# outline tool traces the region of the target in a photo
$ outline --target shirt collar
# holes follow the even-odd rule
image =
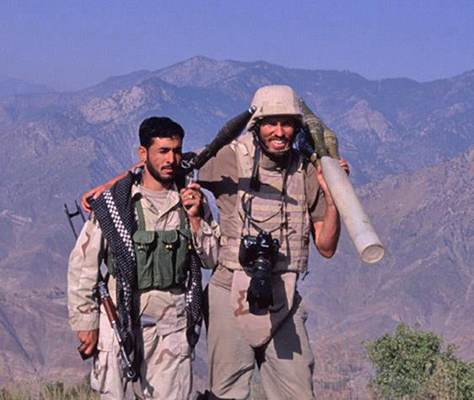
[[[163,206],[162,210],[159,211],[162,216],[177,206],[180,202],[180,197],[176,183],[173,184],[168,193],[168,195]],[[132,187],[131,192],[132,200],[136,201],[142,197],[146,200],[152,209],[155,208],[151,202],[147,200],[145,196],[144,197],[140,191],[140,183],[135,183]]]

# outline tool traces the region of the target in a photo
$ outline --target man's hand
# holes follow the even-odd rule
[[[86,355],[90,355],[93,352],[96,347],[98,341],[98,337],[99,331],[97,328],[96,330],[84,331],[79,331],[77,332],[77,336],[81,343],[81,345],[78,350]]]
[[[109,185],[109,181],[105,183],[100,185],[90,190],[82,196],[81,201],[81,205],[85,211],[90,213],[91,211],[90,205],[88,201],[88,198],[92,196],[94,198],[92,199],[97,199],[102,193],[113,185],[113,183]]]
[[[92,196],[96,200],[103,192],[113,186],[117,182],[127,176],[128,170],[117,176],[102,184],[101,184],[94,188],[90,190],[82,196],[81,201],[81,205],[85,211],[90,213],[91,211],[90,205],[87,199]],[[141,167],[144,167],[144,163],[140,161],[135,164],[130,170]]]
[[[327,207],[323,221],[316,221],[313,225],[316,249],[317,248],[322,257],[331,258],[335,253],[340,234],[340,225],[339,214],[323,176],[321,165],[317,165],[317,180],[324,192]],[[343,158],[339,158],[339,164],[348,176],[350,172],[348,164]]]
[[[344,171],[345,171],[347,175],[350,175],[350,171],[349,164],[347,162],[344,158],[340,157],[338,161],[339,161],[339,164]]]
[[[200,185],[196,183],[192,183],[185,189],[181,189],[180,193],[182,203],[187,214],[194,231],[198,231],[200,225],[201,219],[201,209],[202,193],[200,189]]]

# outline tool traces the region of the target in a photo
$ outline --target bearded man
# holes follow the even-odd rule
[[[198,184],[194,183],[179,192],[175,181],[182,158],[183,129],[179,124],[166,117],[151,117],[142,122],[139,129],[140,144],[139,155],[144,167],[140,174],[130,173],[92,202],[93,216],[85,225],[70,256],[68,276],[68,304],[71,326],[81,342],[80,349],[86,356],[97,350],[94,359],[90,385],[101,394],[101,399],[117,400],[125,397],[127,382],[122,373],[121,349],[102,305],[99,309],[93,296],[93,290],[98,281],[101,260],[106,260],[108,272],[108,289],[117,309],[124,336],[124,350],[132,359],[136,374],[140,379],[140,388],[134,392],[139,399],[188,399],[192,389],[191,350],[195,343],[194,331],[190,331],[185,294],[191,251],[197,253],[203,265],[208,268],[215,267],[217,255],[216,242],[218,229]]]
[[[212,277],[209,286],[208,350],[210,373],[211,399],[245,399],[249,394],[251,377],[256,364],[268,399],[313,399],[312,377],[314,360],[305,325],[307,314],[305,303],[297,289],[298,278],[306,271],[311,234],[317,249],[322,256],[329,258],[335,254],[340,232],[339,215],[320,170],[308,163],[292,146],[304,121],[297,94],[289,86],[267,86],[258,89],[251,103],[257,110],[243,135],[224,149],[200,171],[200,184],[214,194],[219,211],[221,235],[219,253],[219,264]],[[348,172],[347,163],[341,158],[340,165]]]

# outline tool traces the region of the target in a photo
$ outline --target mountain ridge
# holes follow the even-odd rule
[[[474,217],[472,198],[474,127],[474,72],[469,71],[452,79],[422,83],[404,79],[370,81],[353,73],[289,69],[267,63],[215,64],[220,62],[196,58],[192,63],[151,71],[144,70],[108,80],[82,91],[12,96],[0,101],[0,268],[4,285],[0,295],[0,343],[7,343],[0,350],[4,360],[0,362],[0,381],[17,378],[21,362],[31,362],[28,376],[59,377],[69,380],[85,370],[75,355],[75,337],[68,329],[66,317],[66,266],[73,239],[63,212],[63,203],[78,199],[85,191],[130,166],[136,161],[137,129],[142,119],[154,115],[166,115],[181,123],[186,131],[185,143],[188,149],[200,147],[209,141],[226,120],[246,109],[256,88],[266,84],[290,84],[338,135],[341,151],[351,164],[351,180],[356,184],[363,203],[387,248],[387,258],[376,266],[362,265],[344,232],[336,257],[328,262],[312,252],[312,272],[301,285],[312,311],[309,326],[315,350],[328,357],[335,347],[347,352],[346,373],[322,368],[314,380],[321,386],[333,379],[341,379],[340,388],[351,384],[364,385],[370,371],[358,357],[360,341],[390,329],[399,321],[404,320],[446,334],[448,339],[456,342],[466,356],[472,357],[472,306],[472,221]],[[181,75],[187,76],[186,85],[173,84]],[[206,76],[208,71],[218,70],[218,76]],[[64,349],[54,349],[55,343],[64,343]],[[44,346],[52,351],[49,357]]]

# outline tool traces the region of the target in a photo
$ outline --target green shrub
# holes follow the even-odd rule
[[[455,346],[449,345],[443,352],[443,339],[432,332],[423,332],[402,323],[398,325],[394,335],[386,334],[375,340],[364,343],[366,355],[374,367],[376,373],[369,383],[369,388],[377,399],[451,399],[455,400],[474,399],[474,364],[468,364],[454,356]]]

